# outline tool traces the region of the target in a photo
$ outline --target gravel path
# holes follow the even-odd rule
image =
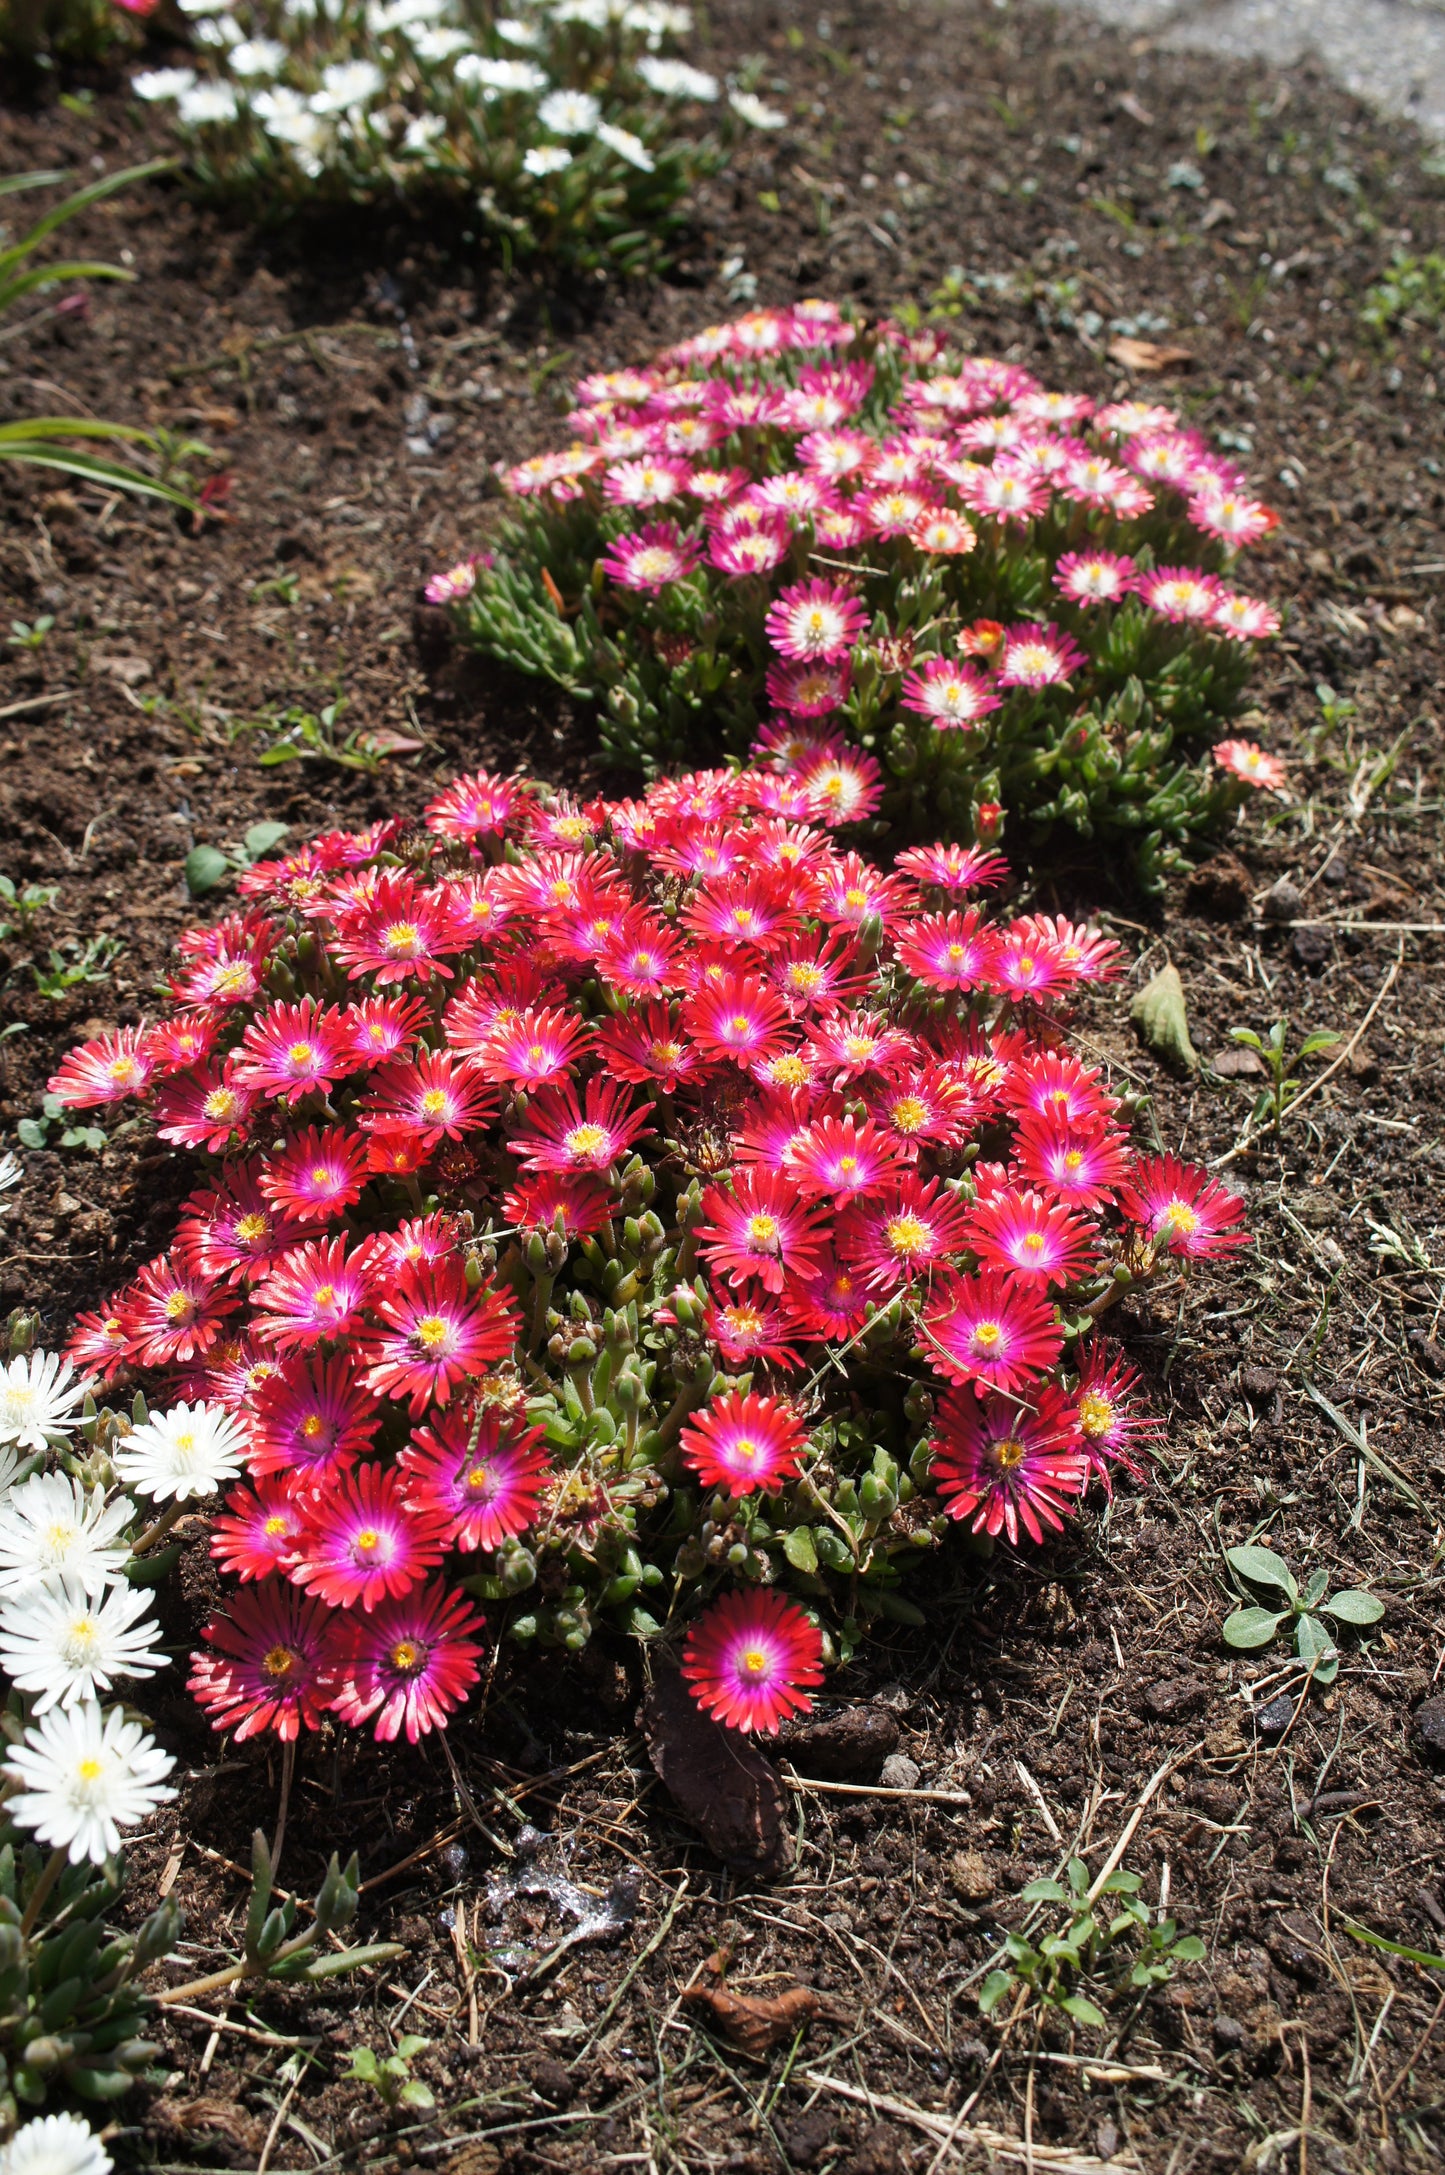
[[[1445,136],[1445,0],[1073,0],[1099,19],[1143,36],[1160,45],[1203,49],[1238,57],[1259,57],[1285,66],[1318,55],[1343,85],[1387,110],[1403,114],[1431,134]]]

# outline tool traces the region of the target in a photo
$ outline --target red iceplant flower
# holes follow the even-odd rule
[[[1063,1288],[1075,1283],[1097,1263],[1088,1222],[1059,1202],[1034,1192],[1006,1189],[978,1202],[968,1217],[968,1242],[984,1268],[997,1269],[1039,1289]]]
[[[997,677],[998,686],[1037,690],[1066,683],[1085,661],[1085,653],[1053,624],[1030,623],[1011,626],[1005,630]]]
[[[210,1553],[224,1572],[245,1582],[288,1572],[297,1559],[305,1520],[290,1481],[277,1475],[260,1480],[255,1490],[241,1487],[226,1497],[226,1512],[214,1518]]]
[[[1186,1164],[1171,1156],[1136,1158],[1129,1179],[1119,1189],[1119,1206],[1126,1219],[1142,1226],[1155,1248],[1188,1259],[1204,1259],[1228,1254],[1250,1243],[1248,1235],[1238,1228],[1244,1203],[1200,1167]]]
[[[756,1060],[777,1050],[788,1015],[782,1000],[768,982],[755,974],[723,973],[717,981],[686,1000],[683,1022],[703,1055],[742,1061]]]
[[[234,1732],[238,1742],[270,1730],[283,1742],[296,1741],[302,1727],[317,1730],[336,1690],[330,1636],[332,1613],[327,1606],[273,1580],[241,1589],[229,1597],[228,1611],[211,1619],[201,1632],[211,1651],[193,1654],[188,1689],[219,1731]]]
[[[990,940],[980,935],[981,914],[976,907],[963,912],[929,915],[903,927],[896,938],[899,964],[929,988],[967,991],[988,981],[995,950]]]
[[[294,1102],[310,1092],[328,1094],[337,1077],[351,1068],[339,1010],[306,997],[297,1003],[276,1002],[244,1029],[235,1075],[242,1085],[268,1098]]]
[[[1001,699],[987,680],[975,667],[939,656],[928,660],[919,670],[906,672],[903,682],[902,707],[928,719],[940,730],[966,730],[1000,707]]]
[[[360,1605],[368,1614],[385,1598],[409,1591],[441,1560],[447,1543],[442,1518],[405,1502],[403,1477],[397,1470],[368,1464],[340,1476],[332,1487],[315,1497],[290,1576],[295,1584],[318,1596],[330,1610]]]
[[[144,1093],[156,1064],[148,1048],[149,1038],[144,1028],[125,1028],[72,1050],[47,1084],[48,1092],[69,1108],[94,1107]]]
[[[293,1223],[324,1223],[341,1214],[359,1198],[367,1180],[367,1145],[365,1139],[340,1127],[310,1128],[288,1138],[280,1149],[274,1152],[258,1183],[269,1205],[282,1217]]]
[[[256,1333],[283,1351],[305,1348],[330,1340],[340,1340],[363,1330],[365,1313],[373,1291],[372,1250],[367,1241],[348,1254],[346,1239],[337,1238],[300,1244],[286,1253],[254,1294]]]
[[[834,662],[843,659],[857,642],[867,621],[866,609],[850,592],[834,582],[816,578],[784,589],[767,614],[766,631],[776,651],[786,659]]]
[[[1141,1410],[1142,1385],[1138,1372],[1119,1351],[1092,1337],[1078,1352],[1078,1378],[1071,1400],[1079,1447],[1107,1488],[1111,1487],[1115,1463],[1134,1475],[1141,1473],[1148,1451],[1163,1430],[1163,1419]]]
[[[528,1171],[605,1173],[629,1152],[637,1138],[654,1130],[645,1123],[649,1106],[633,1107],[632,1085],[596,1078],[589,1081],[580,1100],[573,1084],[543,1090],[532,1100],[527,1113],[527,1131],[509,1144]]]
[[[265,1274],[292,1241],[294,1235],[285,1232],[280,1215],[263,1194],[255,1172],[249,1164],[224,1165],[215,1186],[194,1192],[184,1204],[176,1241],[177,1253],[201,1280],[248,1284]]]
[[[841,1207],[857,1196],[878,1194],[899,1176],[904,1159],[900,1146],[869,1119],[859,1123],[850,1115],[840,1119],[829,1116],[817,1118],[791,1140],[782,1160],[787,1175],[806,1198],[830,1198]]]
[[[680,1443],[683,1459],[705,1487],[720,1489],[737,1498],[755,1491],[773,1492],[778,1484],[797,1476],[808,1433],[795,1413],[779,1400],[750,1392],[729,1394],[713,1400],[681,1434]]]
[[[767,1290],[781,1294],[789,1278],[812,1271],[821,1250],[825,1216],[821,1210],[805,1205],[792,1185],[779,1176],[742,1170],[736,1175],[731,1192],[710,1186],[701,1199],[705,1221],[699,1230],[700,1252],[736,1287],[756,1278]]]
[[[208,1064],[169,1079],[157,1098],[157,1132],[161,1139],[182,1146],[221,1153],[245,1127],[254,1098],[237,1078],[234,1059],[228,1058],[219,1065]]]
[[[725,1592],[689,1632],[680,1669],[703,1710],[728,1727],[774,1735],[783,1720],[811,1711],[810,1691],[823,1681],[822,1635],[797,1603],[768,1587]]]
[[[483,1620],[465,1596],[436,1581],[380,1603],[369,1616],[348,1611],[337,1620],[331,1648],[338,1685],[331,1705],[342,1720],[355,1726],[374,1719],[374,1737],[390,1742],[404,1732],[413,1746],[423,1734],[444,1726],[478,1680]]]
[[[247,1461],[254,1477],[288,1473],[319,1487],[367,1453],[382,1421],[379,1403],[363,1382],[359,1368],[345,1352],[325,1357],[291,1357],[259,1387],[250,1416],[251,1438]]]
[[[1282,760],[1266,753],[1255,743],[1237,739],[1229,739],[1216,744],[1212,751],[1214,762],[1230,775],[1257,788],[1278,793],[1285,788],[1287,780],[1286,766]]]
[[[442,1138],[457,1140],[465,1133],[483,1128],[495,1113],[498,1098],[478,1066],[447,1051],[422,1050],[416,1056],[385,1065],[371,1080],[360,1121],[365,1130],[379,1135],[412,1137],[425,1148],[432,1149]]]
[[[1096,1209],[1112,1201],[1127,1178],[1130,1167],[1123,1136],[1111,1128],[1081,1127],[1060,1123],[1046,1115],[1028,1115],[1019,1128],[1015,1142],[1015,1156],[1019,1170],[1027,1180],[1079,1208]]]
[[[122,1309],[129,1356],[142,1366],[154,1367],[192,1359],[210,1349],[220,1334],[222,1321],[237,1309],[238,1299],[210,1277],[192,1268],[178,1250],[147,1263],[131,1286]]]
[[[857,1271],[869,1292],[889,1292],[901,1284],[929,1278],[946,1267],[949,1256],[958,1252],[965,1243],[965,1218],[962,1204],[935,1178],[923,1182],[911,1170],[881,1196],[857,1201],[838,1226],[838,1249],[851,1268]]]
[[[373,1338],[373,1361],[366,1374],[367,1385],[380,1394],[407,1398],[414,1418],[430,1404],[447,1405],[457,1383],[478,1370],[480,1365],[510,1355],[519,1331],[518,1318],[508,1293],[494,1289],[472,1290],[459,1260],[413,1266],[401,1271],[393,1288],[376,1293],[373,1308],[386,1326]]]
[[[717,1347],[727,1366],[741,1370],[762,1362],[787,1369],[798,1367],[801,1359],[783,1317],[777,1308],[747,1297],[725,1298],[713,1293],[708,1301],[703,1323],[704,1333]]]
[[[701,548],[695,539],[686,536],[674,521],[654,523],[617,539],[602,556],[601,563],[608,576],[621,587],[655,594],[686,577],[697,565]]]
[[[1063,1343],[1063,1332],[1052,1309],[1014,1279],[996,1271],[985,1271],[976,1277],[958,1278],[946,1286],[922,1319],[922,1342],[929,1364],[951,1382],[962,1384],[974,1381],[999,1391],[1012,1391],[1041,1376],[1057,1362]]]
[[[434,1427],[420,1428],[400,1455],[407,1502],[444,1521],[448,1545],[467,1551],[497,1548],[506,1538],[525,1532],[533,1522],[550,1471],[542,1450],[543,1430],[535,1426],[517,1428],[493,1407],[480,1407],[472,1414],[455,1407],[439,1417]]]
[[[952,1390],[939,1407],[931,1440],[930,1479],[952,1519],[970,1519],[974,1532],[1006,1533],[1010,1543],[1017,1546],[1021,1530],[1037,1544],[1047,1529],[1058,1531],[1084,1489],[1090,1462],[1071,1446],[1070,1416],[1057,1390],[1050,1385],[1032,1411],[996,1394],[981,1398],[970,1388]]]

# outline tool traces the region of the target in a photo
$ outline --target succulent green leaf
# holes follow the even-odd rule
[[[1168,963],[1135,996],[1130,1007],[1130,1018],[1148,1047],[1167,1061],[1191,1073],[1199,1071],[1200,1059],[1190,1039],[1184,990],[1177,968]]]

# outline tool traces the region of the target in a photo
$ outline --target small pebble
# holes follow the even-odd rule
[[[880,1772],[880,1782],[883,1786],[894,1789],[911,1790],[917,1787],[921,1778],[921,1770],[917,1763],[903,1753],[892,1753],[882,1764]]]

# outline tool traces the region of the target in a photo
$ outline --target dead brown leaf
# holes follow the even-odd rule
[[[1110,342],[1106,351],[1109,358],[1135,374],[1151,374],[1193,367],[1194,357],[1190,351],[1177,346],[1169,346],[1130,336],[1120,336]]]
[[[660,1669],[638,1715],[652,1765],[679,1808],[696,1825],[709,1847],[727,1864],[763,1877],[775,1877],[792,1863],[792,1837],[784,1819],[784,1795],[778,1777],[766,1759],[739,1733],[725,1728],[702,1711],[678,1672]]]
[[[245,2150],[254,2151],[261,2145],[266,2131],[260,2121],[248,2115],[233,2102],[216,2097],[200,2097],[180,2102],[165,2096],[155,2102],[151,2110],[151,2120],[188,2137],[204,2130],[216,2131]]]
[[[737,1994],[722,1984],[722,1956],[713,1956],[707,1968],[715,1974],[715,1983],[698,1983],[682,1990],[680,2000],[706,2012],[706,2021],[750,2058],[760,2059],[810,2021],[821,2018],[838,2019],[837,2007],[814,1988],[796,1984],[773,1996]]]

